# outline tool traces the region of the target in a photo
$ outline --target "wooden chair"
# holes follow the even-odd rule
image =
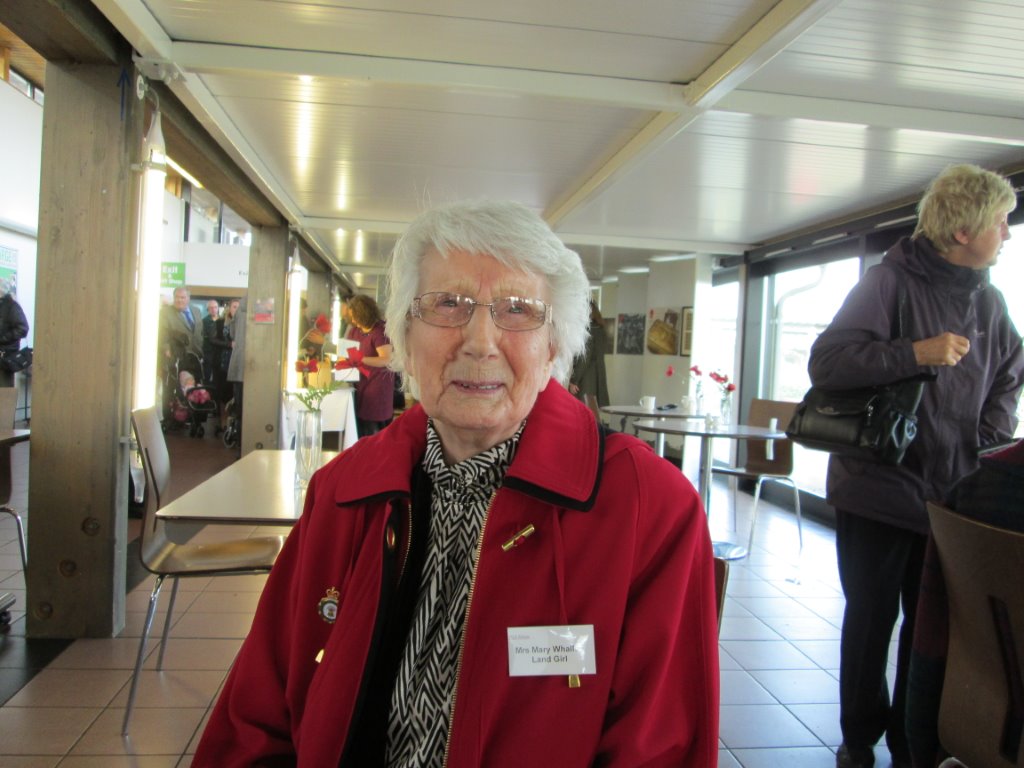
[[[716,595],[717,607],[717,618],[719,630],[720,630],[723,614],[726,595],[729,572],[729,562],[723,558],[714,557],[714,571]]]
[[[947,590],[949,614],[949,644],[938,726],[939,738],[945,750],[964,765],[977,768],[992,766],[1024,768],[1024,682],[1022,678],[1024,650],[1024,535],[974,521],[936,504],[928,503],[928,512]]]
[[[161,670],[180,577],[221,576],[269,572],[283,544],[284,536],[272,536],[219,540],[214,543],[175,543],[168,535],[165,523],[157,518],[156,513],[164,500],[170,477],[170,462],[156,407],[134,410],[131,418],[145,475],[146,496],[140,543],[141,564],[157,577],[150,599],[131,683],[121,734],[127,735],[148,639],[162,584],[167,577],[173,578],[173,586],[164,625],[156,669]]]
[[[762,486],[765,480],[772,480],[792,486],[798,531],[799,547],[802,552],[802,523],[799,490],[792,477],[793,467],[793,445],[790,439],[769,441],[746,440],[747,460],[743,467],[713,467],[711,472],[728,476],[756,479],[747,550],[752,552],[752,547]],[[791,402],[755,399],[751,403],[747,424],[751,426],[769,427],[773,418],[777,426],[784,429],[789,423],[798,404]]]

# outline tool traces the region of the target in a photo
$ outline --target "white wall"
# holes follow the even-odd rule
[[[43,108],[6,82],[0,81],[0,122],[4,126],[0,143],[0,166],[3,182],[0,186],[0,246],[16,252],[18,275],[17,298],[29,321],[30,331],[25,345],[33,345],[35,299],[38,213]]]

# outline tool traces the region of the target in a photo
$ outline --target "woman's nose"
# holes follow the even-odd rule
[[[496,350],[501,331],[494,323],[490,313],[490,307],[477,305],[469,321],[463,328],[464,350],[471,354],[491,354]]]

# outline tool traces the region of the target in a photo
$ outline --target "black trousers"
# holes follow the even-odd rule
[[[926,541],[923,535],[837,509],[836,543],[839,574],[846,602],[841,635],[840,664],[840,723],[844,742],[852,748],[872,747],[883,734],[894,758],[910,763],[905,727],[906,690],[917,602]],[[895,680],[891,702],[886,675],[889,645],[901,604],[904,616],[899,636]]]

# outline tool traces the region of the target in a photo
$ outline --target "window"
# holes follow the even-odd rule
[[[990,270],[990,277],[992,284],[999,288],[1007,302],[1010,316],[1019,333],[1024,331],[1024,293],[1018,289],[1024,279],[1024,223],[1010,228],[1011,239],[1004,244],[997,265]],[[1018,401],[1017,415],[1020,422],[1024,422],[1024,398]],[[1020,437],[1024,436],[1024,425],[1018,423],[1016,436]]]
[[[769,279],[769,299],[766,306],[768,332],[765,341],[765,372],[768,395],[771,399],[799,402],[810,385],[807,367],[811,345],[832,320],[849,291],[858,281],[860,274],[860,259],[854,258],[778,273]],[[825,482],[828,454],[794,446],[794,478],[801,489],[824,497]]]

